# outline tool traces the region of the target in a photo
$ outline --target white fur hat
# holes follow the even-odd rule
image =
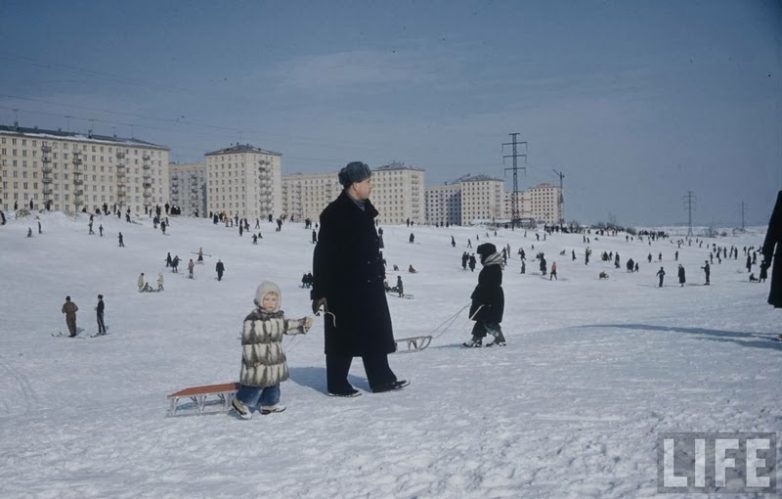
[[[281,308],[281,292],[278,286],[274,282],[268,281],[263,281],[258,287],[256,291],[255,300],[255,304],[259,306],[261,305],[264,296],[269,293],[276,293],[278,297],[278,309]]]

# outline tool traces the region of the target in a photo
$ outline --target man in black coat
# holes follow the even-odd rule
[[[782,191],[779,191],[775,206],[771,215],[767,232],[762,249],[763,259],[761,266],[762,270],[767,269],[773,263],[771,278],[770,291],[768,298],[768,303],[776,308],[782,308]]]
[[[320,228],[313,256],[313,288],[311,292],[314,314],[324,308],[327,390],[330,395],[351,397],[360,394],[347,380],[353,357],[361,356],[370,387],[374,393],[400,389],[407,385],[406,381],[398,380],[388,364],[387,355],[396,349],[384,285],[385,272],[379,246],[379,238],[374,221],[378,213],[368,198],[372,189],[370,168],[362,162],[351,162],[338,173],[344,191],[320,214]]]
[[[483,243],[476,249],[484,268],[479,272],[478,283],[471,296],[470,318],[476,321],[472,331],[472,339],[463,345],[469,347],[481,347],[483,338],[488,334],[494,335],[494,341],[491,345],[505,346],[505,340],[500,325],[502,321],[504,310],[504,293],[502,287],[502,271],[504,263],[501,254],[497,252],[496,247],[490,243]]]

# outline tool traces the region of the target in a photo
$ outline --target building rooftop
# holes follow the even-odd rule
[[[115,136],[110,136],[95,134],[91,132],[85,134],[78,132],[72,132],[57,130],[40,129],[37,127],[23,127],[16,125],[0,125],[0,134],[15,135],[40,138],[41,140],[50,139],[81,141],[93,143],[103,143],[113,145],[136,146],[165,150],[170,150],[165,146],[155,144],[134,138],[126,138]]]
[[[270,151],[255,147],[249,144],[238,144],[238,143],[226,148],[206,153],[205,156],[228,154],[255,153],[278,156],[282,156],[281,153]]]
[[[401,170],[405,170],[424,171],[424,169],[406,165],[404,163],[396,162],[391,163],[374,169],[376,171],[384,171]]]
[[[462,177],[459,181],[462,182],[486,181],[494,181],[503,182],[503,180],[482,174],[478,174],[480,175],[471,176],[467,178]]]

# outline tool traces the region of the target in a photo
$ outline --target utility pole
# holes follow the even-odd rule
[[[559,185],[560,189],[558,199],[558,203],[559,221],[560,229],[564,224],[564,212],[563,207],[564,203],[563,192],[563,180],[565,176],[562,172],[552,169],[555,174],[559,177]]]
[[[688,193],[685,199],[687,205],[688,213],[688,237],[693,237],[692,220],[692,212],[694,208],[694,201],[695,203],[694,195],[692,191],[688,191]]]
[[[513,192],[511,200],[511,228],[514,229],[520,218],[518,199],[519,192],[518,187],[518,169],[523,169],[526,175],[526,166],[518,167],[518,158],[523,158],[525,166],[527,159],[527,148],[528,144],[526,141],[520,142],[516,141],[519,133],[509,133],[512,138],[512,142],[502,144],[503,147],[510,145],[512,148],[512,153],[509,155],[503,155],[503,160],[506,158],[512,158],[513,162],[512,168],[505,168],[505,171],[512,170],[513,174]],[[519,145],[523,149],[523,153],[519,153]]]
[[[743,232],[745,229],[745,204],[743,200],[741,203],[741,228]]]

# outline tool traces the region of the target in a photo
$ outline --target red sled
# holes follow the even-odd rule
[[[189,387],[168,395],[170,403],[167,415],[168,417],[179,416],[212,414],[229,412],[231,403],[240,385],[235,382],[226,383]]]

